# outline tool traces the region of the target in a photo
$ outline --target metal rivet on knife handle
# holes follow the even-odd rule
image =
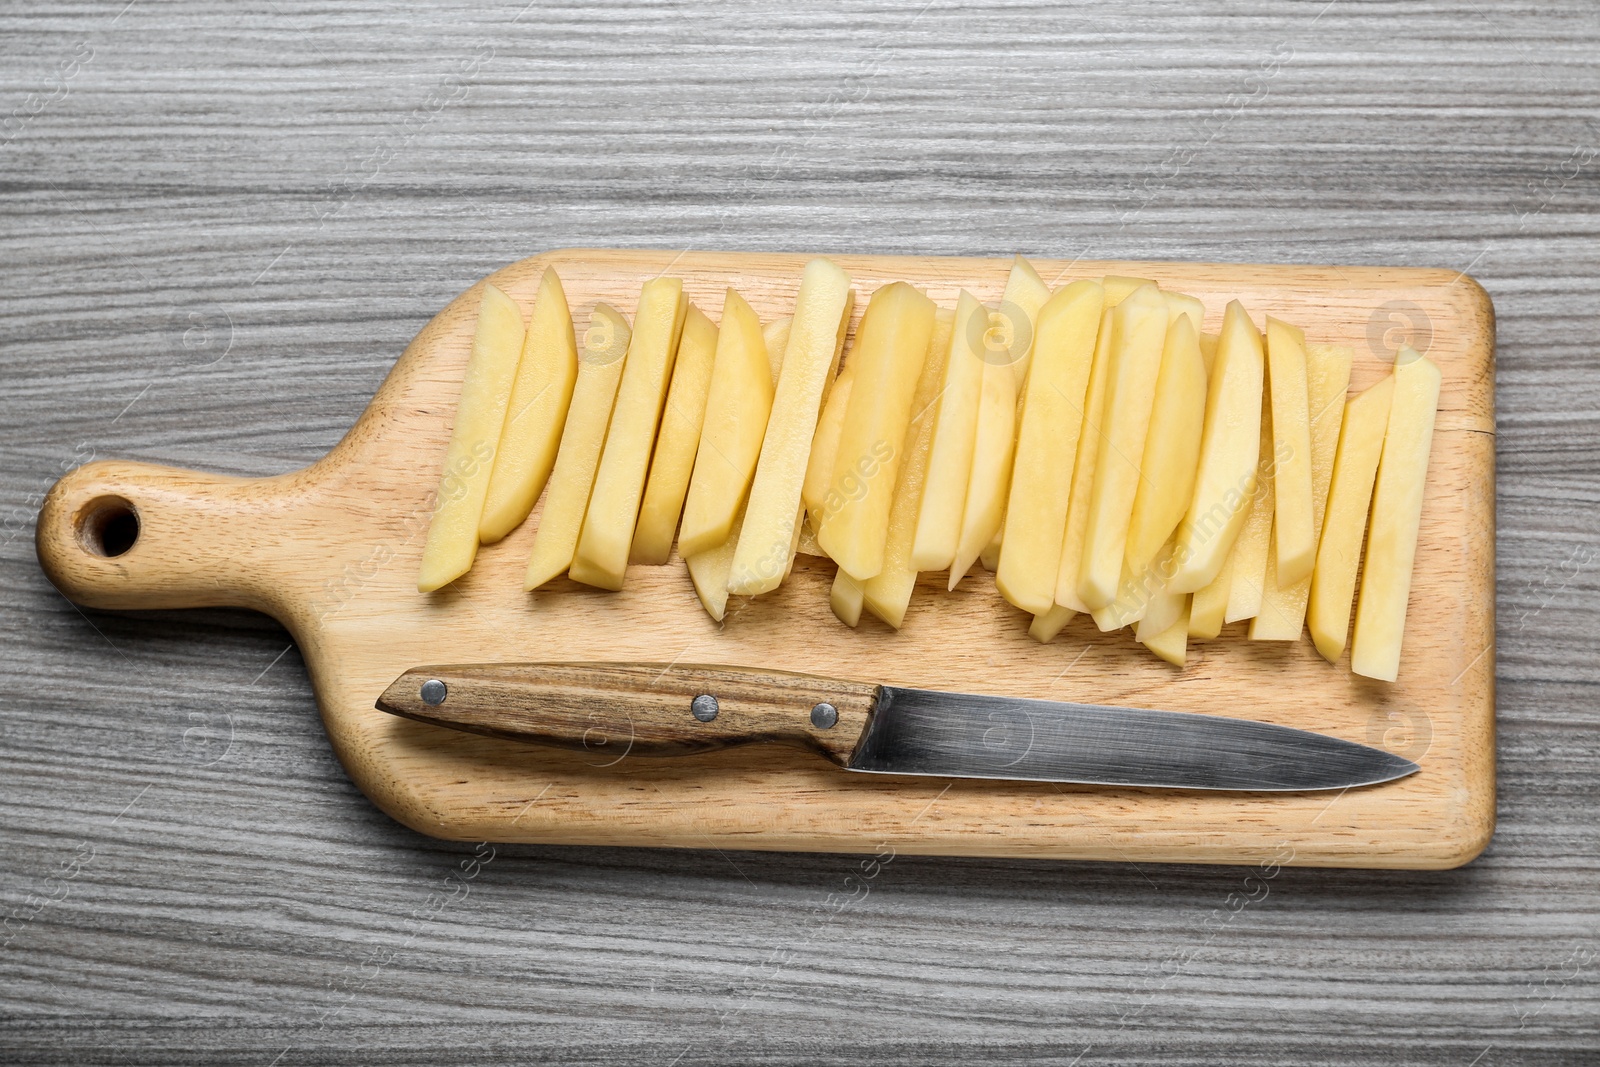
[[[836,707],[830,703],[823,702],[815,705],[811,711],[811,721],[814,726],[820,729],[830,729],[838,723],[838,712]]]
[[[691,703],[691,712],[696,719],[702,722],[711,722],[717,717],[719,710],[719,705],[715,696],[708,694],[701,694],[694,697]]]
[[[431,706],[441,705],[445,700],[448,692],[446,684],[437,678],[425,680],[420,689],[420,696],[424,704]]]

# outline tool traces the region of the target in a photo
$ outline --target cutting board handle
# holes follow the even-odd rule
[[[36,548],[41,565],[49,579],[72,601],[91,607],[110,609],[170,609],[219,606],[248,607],[280,616],[282,583],[275,580],[275,562],[286,559],[275,538],[293,527],[276,519],[304,504],[307,471],[267,479],[245,479],[129,461],[97,461],[76,469],[55,484],[45,498],[36,526]]]

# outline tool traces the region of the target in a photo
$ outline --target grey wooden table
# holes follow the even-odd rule
[[[1600,734],[1600,570],[1600,10],[1589,0],[1529,5],[1351,0],[1182,5],[805,5],[461,4],[432,8],[113,1],[9,6],[0,15],[0,594],[6,639],[0,665],[0,1054],[6,1061],[266,1064],[549,1060],[614,1064],[852,1062],[1577,1064],[1600,1062]],[[50,588],[33,559],[32,514],[52,480],[92,456],[132,457],[247,474],[283,472],[316,459],[353,421],[405,342],[448,299],[488,271],[537,250],[570,244],[1430,265],[1472,271],[1499,309],[1499,836],[1469,868],[1434,875],[1285,869],[1262,901],[1218,924],[1244,869],[898,859],[861,906],[818,926],[815,908],[850,868],[840,856],[503,847],[441,915],[418,910],[474,850],[418,837],[379,815],[348,782],[325,745],[301,659],[277,625],[246,613],[81,613]]]

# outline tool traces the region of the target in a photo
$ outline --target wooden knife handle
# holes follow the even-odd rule
[[[878,702],[879,686],[782,672],[695,665],[615,663],[525,663],[420,667],[408,671],[389,686],[375,706],[393,714],[451,728],[530,743],[583,749],[614,762],[629,755],[660,756],[690,753],[755,742],[775,741],[811,748],[840,766],[846,765]]]

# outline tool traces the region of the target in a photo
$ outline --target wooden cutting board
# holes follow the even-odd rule
[[[1026,636],[1028,618],[1005,603],[981,571],[947,594],[940,574],[921,583],[901,633],[865,618],[857,631],[838,624],[827,606],[832,563],[802,555],[789,581],[772,596],[733,604],[722,626],[702,612],[681,562],[631,569],[623,593],[598,592],[561,579],[531,595],[521,585],[537,517],[480,555],[471,573],[438,594],[418,595],[414,581],[477,313],[480,285],[450,303],[410,344],[354,429],[318,464],[277,478],[248,480],[126,462],[95,462],[64,477],[48,496],[38,521],[38,554],[52,581],[79,604],[114,609],[244,606],[269,613],[289,628],[307,661],[330,742],[352,778],[383,811],[424,834],[468,840],[1199,862],[1269,862],[1332,866],[1444,868],[1466,863],[1486,846],[1494,823],[1494,502],[1493,307],[1471,278],[1436,270],[1034,261],[1048,283],[1112,273],[1139,276],[1203,298],[1213,332],[1229,299],[1304,326],[1308,340],[1354,346],[1353,391],[1388,372],[1382,355],[1406,338],[1440,365],[1444,377],[1399,683],[1372,682],[1321,660],[1305,637],[1294,643],[1250,643],[1241,623],[1192,648],[1187,669],[1168,667],[1121,632],[1103,635],[1081,616],[1047,647]],[[607,660],[756,666],[894,684],[1245,716],[1381,746],[1419,761],[1421,773],[1393,783],[1336,794],[1247,795],[847,774],[797,750],[765,744],[692,757],[609,760],[457,733],[376,712],[373,700],[404,669],[425,664],[525,660]],[[632,313],[642,281],[664,273],[682,277],[690,299],[716,319],[726,286],[738,287],[765,321],[791,313],[805,255],[566,250],[523,260],[489,278],[529,309],[545,266],[559,269],[580,331],[598,300]],[[1003,293],[1007,260],[837,255],[863,297],[886,282],[907,279],[950,308],[963,286],[993,307]],[[137,512],[137,540],[119,556],[99,551],[130,532],[127,511]]]

